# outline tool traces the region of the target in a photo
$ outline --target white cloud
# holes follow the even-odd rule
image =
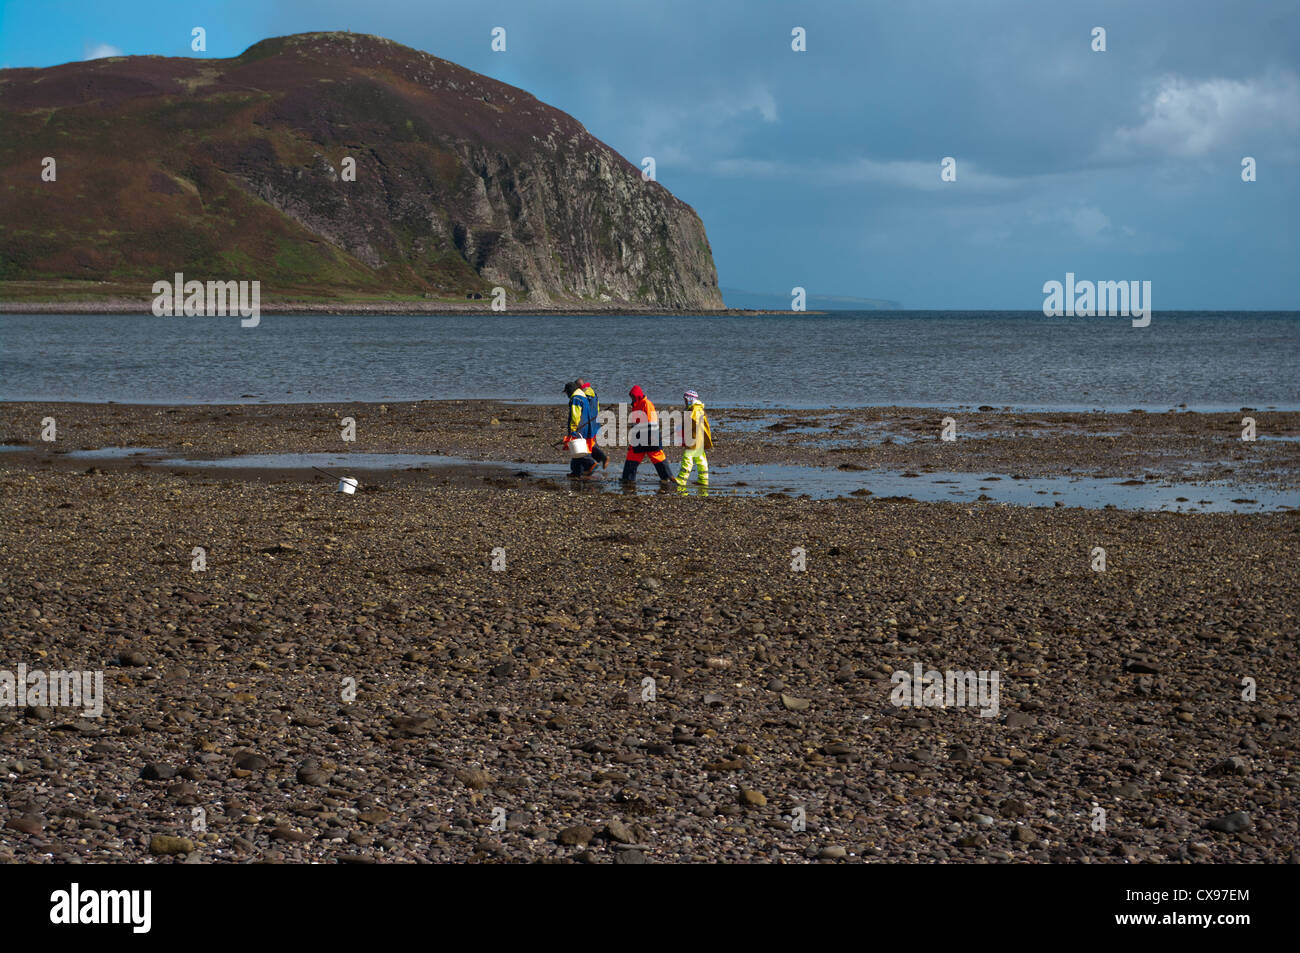
[[[1074,232],[1078,237],[1087,241],[1101,241],[1113,234],[1111,220],[1101,209],[1090,205],[1077,205],[1072,207],[1062,208],[1032,208],[1027,213],[1030,223],[1036,225],[1065,226]],[[1132,235],[1132,229],[1125,226],[1123,230],[1128,234]]]
[[[746,178],[783,178],[795,173],[790,163],[780,160],[753,159],[740,157],[716,160],[711,167],[714,173],[723,177]]]
[[[880,161],[864,158],[848,164],[841,172],[848,181],[867,182],[923,190],[949,189],[956,190],[994,191],[1012,187],[1016,183],[1013,179],[981,171],[972,163],[956,156],[956,181],[944,182],[941,178],[941,165],[939,157],[931,161],[913,160],[900,160]]]
[[[764,87],[760,87],[752,90],[748,97],[739,104],[740,113],[755,111],[765,122],[772,123],[778,121],[778,110],[776,101],[771,92]]]
[[[765,86],[755,83],[746,88],[711,95],[686,106],[668,108],[660,104],[648,104],[641,110],[637,130],[632,139],[665,164],[689,165],[701,161],[702,157],[723,152],[745,134],[746,124],[756,120],[769,124],[779,122],[779,108],[774,96]]]
[[[121,49],[106,43],[98,43],[96,44],[86,44],[84,48],[84,53],[83,60],[92,60],[102,58],[120,56],[124,54]]]
[[[809,175],[829,184],[871,183],[893,187],[930,191],[941,189],[987,192],[1011,189],[1019,180],[981,171],[971,163],[958,159],[956,182],[943,182],[940,177],[940,157],[930,161],[916,160],[876,160],[868,158],[833,162],[813,160],[797,163],[781,160],[770,160],[739,157],[717,160],[712,165],[713,172],[719,176],[766,179]]]
[[[1149,156],[1195,158],[1224,149],[1243,155],[1253,154],[1263,144],[1294,146],[1300,133],[1300,81],[1293,72],[1278,72],[1268,76],[1244,81],[1217,78],[1195,81],[1176,76],[1162,77],[1147,90],[1141,107],[1142,123],[1117,129],[1101,145],[1098,156],[1105,159],[1125,159]]]

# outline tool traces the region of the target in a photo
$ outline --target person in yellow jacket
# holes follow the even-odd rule
[[[703,404],[694,390],[687,390],[684,395],[685,405],[690,414],[690,422],[688,427],[684,428],[684,450],[676,483],[680,486],[687,485],[692,468],[698,464],[697,482],[702,486],[708,486],[708,463],[706,451],[713,447],[710,428]]]

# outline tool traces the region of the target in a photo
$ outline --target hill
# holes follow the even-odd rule
[[[264,300],[463,300],[501,285],[516,304],[715,309],[723,306],[706,232],[694,211],[586,131],[577,120],[513,87],[380,37],[346,33],[311,33],[264,40],[233,59],[121,57],[44,68],[0,70],[0,170],[0,295],[6,300],[71,300],[117,295],[147,298],[153,282],[183,271],[188,279],[260,279]],[[56,181],[41,180],[46,155],[56,160]],[[345,181],[348,157],[355,161],[355,181]]]

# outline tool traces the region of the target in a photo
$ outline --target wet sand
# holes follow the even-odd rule
[[[435,451],[480,460],[550,462],[559,408],[478,403],[203,407],[5,405],[3,440],[33,444],[32,460],[0,455],[0,617],[6,649],[0,669],[103,670],[107,701],[102,719],[47,705],[0,708],[0,860],[703,862],[768,861],[1279,862],[1298,859],[1296,700],[1300,515],[1139,513],[878,500],[706,499],[645,491],[628,497],[495,472],[393,473],[343,497],[324,476],[44,463],[39,420],[56,417],[60,449],[145,445],[207,455],[340,449],[339,418],[357,418],[357,451]],[[771,412],[711,410],[722,459],[1054,472],[1229,472],[1284,484],[1295,479],[1295,443],[1236,443],[1239,415],[959,414],[956,445],[932,440],[944,411]],[[999,710],[894,706],[892,675],[922,669],[999,672]],[[1260,434],[1295,432],[1300,415],[1258,413]],[[892,444],[852,431],[844,416],[883,427]],[[194,547],[206,550],[206,570],[192,571]]]
[[[1219,481],[1300,487],[1300,412],[1244,409],[1235,413],[1084,413],[908,408],[779,411],[708,408],[717,446],[709,454],[711,463],[798,464],[842,469],[983,472],[1033,476],[1073,474],[1123,479],[1159,478],[1192,484]],[[0,444],[22,444],[45,456],[71,450],[117,447],[160,448],[193,458],[283,452],[436,453],[505,465],[556,464],[565,458],[551,445],[563,435],[563,406],[480,401],[429,401],[387,404],[339,403],[200,405],[183,406],[12,402],[3,404]],[[40,441],[41,420],[55,416],[59,438],[53,445]],[[1241,440],[1243,417],[1256,420],[1257,440]],[[355,442],[342,441],[342,420],[355,420]],[[953,419],[955,441],[940,440],[945,418]],[[669,447],[671,460],[681,452]],[[660,404],[661,413],[676,405]]]

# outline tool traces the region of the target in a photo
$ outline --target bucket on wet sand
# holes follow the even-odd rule
[[[585,456],[590,452],[588,442],[585,438],[572,438],[569,443],[569,449],[572,456]]]
[[[338,486],[338,491],[347,494],[355,494],[360,482],[353,478],[345,477],[340,479]]]

